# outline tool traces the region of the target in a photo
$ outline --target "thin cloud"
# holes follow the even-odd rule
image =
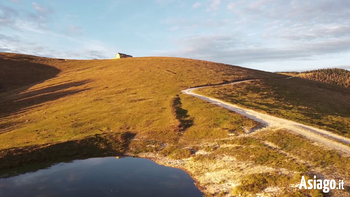
[[[15,42],[19,42],[21,41],[17,38],[19,37],[5,35],[1,34],[0,35],[0,41],[6,41]]]
[[[68,18],[78,18],[80,16],[76,15],[69,15],[69,14],[65,16]]]
[[[17,18],[19,17],[19,13],[17,11],[10,7],[2,4],[0,2],[0,10],[2,14],[0,16],[0,26],[8,26],[12,24],[16,19]]]
[[[13,22],[12,21],[10,18],[0,18],[0,26],[3,25],[7,25]]]
[[[180,27],[178,26],[174,26],[172,27],[168,30],[175,31],[180,29]]]
[[[235,17],[237,22],[225,39],[214,33],[209,36],[196,36],[193,38],[185,38],[177,40],[175,43],[179,43],[180,50],[170,52],[173,56],[189,57],[231,63],[245,63],[265,61],[300,59],[315,59],[320,58],[325,55],[333,55],[348,52],[350,49],[350,25],[348,24],[350,1],[346,0],[333,1],[329,0],[317,1],[306,1],[298,0],[287,3],[279,0],[260,0],[246,1],[239,0],[227,4],[227,8]],[[210,12],[219,8],[221,2],[212,0],[210,6]],[[223,27],[228,27],[230,23],[223,23]],[[250,42],[239,42],[250,39]],[[237,32],[241,32],[241,35],[236,35]],[[215,22],[220,22],[220,20],[215,20]]]
[[[32,7],[41,17],[45,18],[49,15],[54,13],[54,10],[50,8],[46,7],[45,7],[34,2],[32,3]]]
[[[0,35],[0,52],[9,52],[16,53],[29,54],[48,57],[53,57],[53,54],[57,54],[59,53],[55,50],[39,45],[38,43],[28,42],[24,40],[19,37]]]
[[[171,25],[170,29],[171,28],[174,27],[178,27],[184,29],[189,29],[201,27],[204,28],[212,28],[223,27],[232,21],[226,19],[224,20],[219,20],[207,19],[205,20],[201,18],[199,19],[178,18],[167,18],[169,19],[165,19],[162,23],[167,25]]]
[[[236,3],[232,2],[227,5],[227,9],[231,10],[235,8],[236,7]]]
[[[146,5],[155,10],[170,7],[169,12],[153,13],[151,22],[143,16],[150,13],[146,9],[142,9],[130,17],[122,15],[113,19],[113,23],[105,24],[101,22],[101,26],[118,34],[142,37],[144,41],[153,39],[157,40],[151,44],[141,44],[147,47],[142,53],[152,55],[163,53],[167,55],[202,59],[236,64],[240,63],[265,62],[278,60],[321,59],[327,56],[339,56],[349,51],[350,47],[349,0],[314,0],[310,1],[300,0],[287,1],[275,0],[213,0],[185,2],[178,0],[155,0]],[[56,44],[58,40],[73,42],[77,49],[71,52],[65,46],[57,44],[55,53],[65,56],[73,54],[79,57],[98,57],[109,56],[110,51],[117,51],[106,44],[98,43],[86,47],[86,43],[90,41],[83,32],[91,28],[83,23],[85,18],[79,15],[81,23],[69,25],[75,16],[67,13],[50,9],[46,4],[32,3],[25,9],[7,1],[8,3],[0,3],[0,28],[15,32],[22,36],[22,42],[37,37],[53,38],[51,44]],[[20,46],[27,50],[32,50],[36,49],[41,53],[52,50],[49,44],[41,43],[16,43],[16,39],[8,37],[0,40],[0,49],[5,50],[19,50]],[[105,12],[98,12],[96,18],[100,16],[108,21],[116,12],[116,8],[126,8],[133,5],[125,1],[114,1],[106,4]],[[150,48],[159,46],[158,52],[151,52]],[[120,41],[119,46],[131,46]],[[56,14],[60,19],[53,18]],[[31,34],[34,36],[28,36],[24,34]],[[208,13],[202,13],[203,9]],[[84,29],[78,25],[84,25]],[[72,10],[71,14],[76,14]],[[119,22],[125,26],[120,26]]]
[[[198,8],[202,6],[202,4],[198,2],[195,3],[191,6],[194,8]]]
[[[68,32],[70,35],[74,35],[79,34],[79,35],[83,33],[83,28],[79,26],[71,25],[69,25],[68,28]]]
[[[0,34],[0,52],[9,52],[14,53],[29,54],[38,56],[58,58],[62,58],[85,59],[93,59],[97,58],[101,59],[110,58],[115,54],[111,54],[111,51],[116,51],[109,48],[100,43],[95,42],[90,40],[88,45],[83,45],[77,46],[75,50],[58,50],[47,46],[43,43],[33,42],[28,42],[24,39],[19,37],[9,36],[4,35]]]
[[[245,47],[251,43],[226,35],[210,35],[208,36],[195,36],[184,38],[179,41],[181,48],[180,50],[171,52],[167,55],[209,60],[234,64],[244,64],[249,63],[270,61],[279,60],[304,59],[316,59],[325,54],[335,54],[350,51],[350,39],[336,39],[329,41],[318,42],[313,45],[304,46],[303,44],[281,47],[276,47],[274,48],[261,46],[259,47]]]
[[[211,11],[215,11],[219,9],[221,2],[221,0],[211,0],[211,3],[208,10]]]
[[[156,2],[154,3],[161,4],[166,4],[175,2],[179,2],[179,0],[153,0]]]

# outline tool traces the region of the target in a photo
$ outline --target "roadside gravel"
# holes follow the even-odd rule
[[[265,125],[265,128],[259,130],[263,130],[267,128],[272,129],[285,129],[303,136],[315,142],[322,144],[327,147],[350,155],[350,146],[344,144],[350,144],[350,139],[333,133],[325,130],[306,125],[300,123],[285,119],[276,117],[271,115],[265,114],[249,109],[244,108],[221,100],[199,94],[194,92],[196,90],[202,88],[209,87],[204,85],[203,87],[199,87],[186,89],[182,91],[182,93],[194,96],[201,99],[232,111],[240,114]],[[236,82],[229,83],[224,85],[236,84],[251,81],[253,80],[244,80]]]

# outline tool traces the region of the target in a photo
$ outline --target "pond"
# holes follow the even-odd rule
[[[194,180],[185,172],[179,169],[159,165],[150,160],[139,158],[126,157],[118,159],[114,157],[107,157],[105,158],[94,158],[83,160],[76,160],[70,163],[61,163],[33,173],[28,173],[13,177],[0,179],[0,196],[12,197],[36,196],[59,197],[63,196],[68,197],[78,196],[88,197],[103,196],[107,197],[111,196],[126,197],[155,197],[159,196],[170,197],[188,196],[195,197],[202,197],[203,195],[194,184]]]

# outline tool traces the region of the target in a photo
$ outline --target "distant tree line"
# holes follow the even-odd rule
[[[331,69],[322,69],[307,71],[299,73],[298,77],[304,78],[312,80],[330,83],[343,86],[346,87],[350,87],[350,71],[343,69],[333,68]]]

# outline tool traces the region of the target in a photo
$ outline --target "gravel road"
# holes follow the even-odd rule
[[[303,136],[313,141],[323,144],[323,145],[332,149],[337,150],[350,155],[350,146],[344,145],[345,144],[350,144],[350,139],[333,133],[325,130],[306,125],[300,123],[285,119],[258,112],[250,109],[243,108],[238,106],[221,100],[206,96],[192,92],[197,89],[204,88],[210,86],[204,86],[200,87],[186,89],[182,91],[182,93],[194,96],[237,113],[247,117],[261,123],[265,125],[265,128],[280,129],[285,129]],[[242,81],[234,82],[223,85],[237,84],[253,80],[244,80]]]

